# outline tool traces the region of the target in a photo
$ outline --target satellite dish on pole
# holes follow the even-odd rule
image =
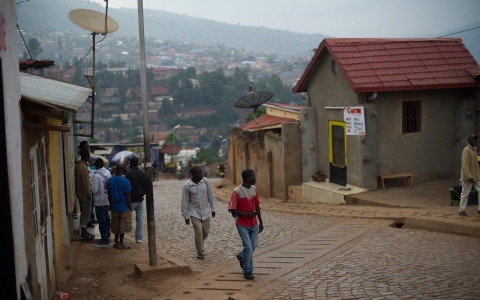
[[[92,95],[91,97],[92,101],[91,122],[75,121],[77,123],[87,123],[91,124],[91,132],[90,137],[94,139],[94,122],[95,100],[95,73],[96,61],[95,57],[96,51],[96,44],[95,39],[96,35],[101,34],[105,36],[102,40],[106,37],[107,34],[117,31],[119,27],[118,23],[112,18],[107,15],[100,12],[88,9],[74,9],[67,14],[70,21],[79,27],[91,32],[92,38],[92,75],[85,75],[91,86],[92,90]],[[108,12],[108,2],[107,0],[106,13]]]
[[[105,25],[105,19],[106,15],[100,12],[88,9],[76,9],[69,12],[68,15],[69,20],[77,26],[93,33],[111,33],[117,31],[119,27],[118,23],[111,17],[107,16],[107,21]]]
[[[234,106],[238,108],[248,108],[252,109],[253,107],[253,115],[256,122],[259,123],[255,115],[257,110],[261,105],[265,103],[273,97],[273,94],[268,92],[254,92],[251,86],[250,85],[247,95],[244,96],[238,99],[234,102]]]

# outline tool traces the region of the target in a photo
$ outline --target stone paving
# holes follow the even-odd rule
[[[228,204],[218,201],[216,217],[211,220],[211,232],[205,243],[205,261],[197,260],[194,242],[194,235],[192,226],[186,226],[180,211],[181,195],[181,190],[185,181],[171,180],[154,182],[155,215],[156,221],[157,248],[160,252],[164,252],[188,263],[194,272],[202,271],[235,258],[236,254],[241,248],[241,243],[235,226],[234,219],[228,211]],[[265,229],[260,235],[258,249],[271,245],[280,241],[297,235],[303,231],[329,226],[335,223],[333,219],[309,215],[296,215],[277,212],[273,213],[265,211],[262,215],[264,221]],[[144,226],[144,242],[147,242],[146,227]],[[217,183],[218,179],[211,179],[212,183]],[[145,224],[146,213],[144,213],[144,224]]]
[[[350,250],[335,257],[319,265],[313,266],[307,271],[284,282],[278,282],[275,287],[259,299],[480,299],[480,283],[477,279],[480,273],[477,262],[480,252],[480,240],[475,238],[414,230],[389,228],[384,230]]]
[[[370,235],[357,237],[358,242],[347,249],[322,255],[323,259],[315,259],[303,265],[299,264],[285,274],[277,274],[269,283],[261,278],[268,278],[261,275],[249,284],[242,279],[224,283],[226,290],[233,290],[222,295],[231,295],[231,299],[480,299],[479,271],[477,262],[480,252],[480,239],[462,236],[383,226],[381,230],[376,231]],[[157,243],[158,249],[188,263],[197,276],[185,286],[192,286],[196,282],[207,287],[210,282],[203,282],[209,277],[225,277],[227,281],[232,276],[241,276],[235,256],[241,245],[234,224],[234,220],[227,211],[228,189],[215,190],[218,200],[217,217],[212,220],[212,231],[206,242],[206,257],[204,262],[196,259],[192,227],[186,226],[180,213],[180,192],[184,181],[167,180],[154,183]],[[332,229],[343,223],[366,218],[385,219],[396,219],[399,210],[405,210],[410,214],[426,218],[430,216],[428,210],[414,210],[377,207],[334,206],[318,204],[263,201],[261,206],[266,230],[260,236],[257,256],[270,254],[282,247],[292,247],[288,255],[295,251],[295,240],[300,240],[305,233],[333,230],[340,237],[346,233]],[[235,284],[251,288],[254,292],[246,298],[236,297]],[[171,297],[158,299],[203,299],[194,292],[183,297]],[[457,222],[480,223],[470,219],[466,220],[459,218]],[[146,242],[146,228],[144,228],[144,242]],[[180,295],[185,287],[178,287]],[[456,215],[446,216],[456,220]],[[362,220],[367,223],[376,221]]]

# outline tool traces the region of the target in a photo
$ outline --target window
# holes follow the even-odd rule
[[[403,102],[402,117],[402,133],[404,134],[408,133],[421,132],[421,101],[407,101]]]
[[[47,169],[45,161],[45,150],[44,139],[30,150],[30,160],[31,182],[30,181],[32,195],[33,217],[36,234],[40,232],[42,227],[46,225],[45,224],[49,214],[49,201],[48,190]]]
[[[332,60],[331,63],[331,72],[332,70],[333,74],[338,75],[340,71],[338,66],[335,61],[336,60]]]

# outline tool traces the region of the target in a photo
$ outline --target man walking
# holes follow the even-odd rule
[[[81,215],[80,219],[81,233],[82,240],[92,240],[94,237],[94,235],[89,234],[86,229],[89,222],[90,215],[91,211],[91,202],[90,177],[90,171],[88,166],[88,162],[90,158],[90,154],[88,150],[81,150],[80,152],[81,160],[76,163],[75,168],[75,190],[76,196],[79,200]]]
[[[125,167],[123,163],[117,163],[115,176],[108,179],[106,186],[108,194],[108,198],[111,208],[111,232],[115,234],[115,243],[114,247],[120,250],[129,249],[131,248],[125,245],[124,244],[124,234],[126,230],[128,213],[129,209],[131,212],[131,191],[132,189],[129,181],[122,176],[125,175]]]
[[[467,215],[465,211],[468,202],[468,198],[471,190],[474,185],[479,192],[480,190],[480,168],[478,162],[478,157],[476,143],[477,145],[478,136],[472,133],[468,138],[468,144],[464,149],[462,153],[462,162],[461,177],[462,189],[460,202],[459,209],[459,215],[465,216]],[[477,194],[478,207],[477,210],[480,215],[480,194]]]
[[[96,158],[95,165],[96,171],[94,171],[92,179],[92,192],[94,197],[95,207],[95,214],[96,214],[99,226],[99,229],[102,241],[93,245],[96,247],[108,247],[110,244],[109,240],[110,238],[110,222],[109,207],[108,194],[105,188],[107,181],[111,176],[110,172],[104,168],[104,161],[100,158]]]
[[[207,237],[210,231],[210,211],[213,219],[215,217],[216,201],[209,180],[203,177],[202,170],[198,167],[194,166],[190,171],[192,177],[183,185],[182,193],[181,212],[186,224],[189,225],[191,220],[194,229],[195,239],[195,245],[198,259],[204,260],[204,241]]]
[[[236,227],[242,241],[243,248],[244,249],[237,254],[237,258],[243,271],[245,280],[254,280],[253,271],[253,253],[258,243],[258,233],[262,232],[264,228],[260,210],[260,202],[254,185],[256,182],[255,172],[250,169],[246,169],[241,174],[243,181],[242,185],[235,188],[232,194],[229,206],[229,211],[236,217]],[[258,218],[259,224],[257,224],[257,219]]]
[[[145,192],[145,176],[143,172],[138,168],[139,161],[138,157],[132,157],[130,160],[130,168],[127,172],[125,178],[130,182],[132,189],[132,206],[132,212],[135,211],[136,217],[136,224],[135,237],[136,243],[142,243],[143,234],[142,233],[142,229],[143,225],[142,221],[143,213],[143,203]]]

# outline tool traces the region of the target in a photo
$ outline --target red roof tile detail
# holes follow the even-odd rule
[[[480,81],[474,78],[480,76],[480,67],[463,43],[461,39],[453,38],[423,39],[342,39],[330,38],[322,41],[315,54],[303,75],[294,88],[294,92],[306,92],[308,82],[320,65],[317,61],[325,59],[324,52],[329,52],[338,65],[344,76],[356,92],[373,92],[399,90],[433,89],[452,88],[480,87]]]
[[[407,74],[405,75],[407,79],[411,80],[414,79],[419,79],[434,78],[434,76],[432,74],[428,73],[414,73],[412,74]]]

